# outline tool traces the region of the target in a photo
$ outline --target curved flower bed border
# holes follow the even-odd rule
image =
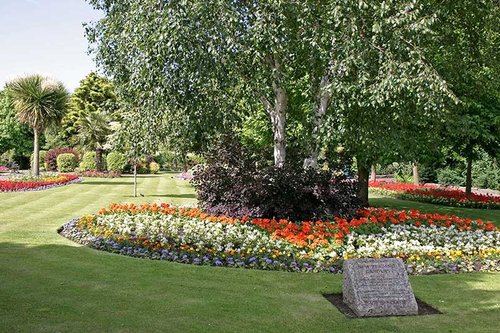
[[[33,181],[31,180],[0,180],[0,192],[10,192],[33,191],[38,191],[56,187],[58,187],[73,183],[81,182],[84,178],[80,178],[78,175],[68,174],[63,174],[56,176],[52,177],[48,177]]]
[[[369,182],[369,187],[373,190],[382,194],[400,199],[437,204],[450,206],[474,208],[500,209],[500,196],[473,193],[468,195],[463,190],[442,187],[431,185],[419,185],[400,183],[394,183],[381,181]]]
[[[103,209],[96,215],[89,215],[71,220],[60,228],[60,234],[77,242],[96,249],[129,256],[178,262],[191,264],[309,272],[327,271],[335,273],[341,271],[344,259],[360,257],[400,257],[405,261],[409,274],[424,274],[440,272],[500,271],[500,231],[490,223],[437,214],[424,214],[417,211],[400,211],[381,209],[366,209],[361,212],[361,217],[349,221],[337,217],[333,222],[323,221],[294,223],[286,220],[244,218],[240,220],[223,216],[211,216],[192,208],[178,208],[165,204],[147,204],[139,206],[132,205],[113,205],[108,209]]]

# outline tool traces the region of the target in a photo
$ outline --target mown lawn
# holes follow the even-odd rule
[[[96,211],[112,202],[140,202],[165,201],[177,204],[195,204],[194,193],[186,182],[172,178],[172,173],[155,176],[141,176],[140,191],[145,197],[132,198],[132,179],[128,177],[117,179],[87,179],[83,182],[40,192],[0,193],[0,332],[131,332],[146,331],[181,332],[497,332],[500,318],[500,275],[480,273],[455,275],[439,275],[410,277],[416,296],[440,309],[444,314],[430,316],[359,319],[346,319],[321,294],[341,292],[341,275],[323,274],[307,274],[192,266],[174,263],[144,260],[105,253],[80,246],[59,236],[55,230],[71,218]],[[374,204],[401,208],[408,203],[392,199],[375,198]],[[491,212],[453,209],[456,214],[476,214],[482,218]],[[489,219],[499,223],[498,214],[491,214]],[[440,212],[448,212],[437,205]]]

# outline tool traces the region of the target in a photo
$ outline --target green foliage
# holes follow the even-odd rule
[[[137,161],[137,173],[140,174],[147,174],[150,172],[149,168],[149,164],[147,160],[143,158]]]
[[[464,170],[462,169],[456,168],[446,167],[437,171],[437,179],[439,184],[449,186],[461,186],[465,185],[465,183]]]
[[[413,183],[413,179],[412,170],[411,164],[407,163],[393,163],[394,173],[393,175],[396,182],[407,183]]]
[[[18,119],[29,126],[33,129],[41,132],[49,126],[56,123],[61,120],[66,111],[69,94],[61,82],[54,81],[46,77],[38,75],[30,75],[32,76],[21,77],[8,83],[7,86],[7,91],[11,98],[13,107],[16,110]]]
[[[500,34],[498,28],[500,24],[500,7],[497,1],[483,0],[462,0],[457,3],[453,2],[437,2],[441,8],[438,14],[440,24],[436,28],[436,34],[427,50],[427,56],[448,83],[451,90],[460,100],[459,104],[448,106],[449,114],[447,121],[441,134],[445,144],[458,154],[470,160],[474,160],[480,157],[477,153],[479,147],[493,156],[499,155],[500,150],[500,65],[498,54],[500,47]]]
[[[472,174],[473,186],[480,188],[485,188],[497,190],[500,190],[500,168],[498,160],[490,157],[484,152],[480,152],[479,159],[475,161],[472,167]]]
[[[120,173],[124,171],[128,161],[125,155],[119,152],[111,152],[107,155],[106,160],[106,162],[108,171],[116,172],[120,172]]]
[[[88,0],[94,7],[105,11],[105,18],[87,28],[87,36],[94,49],[97,61],[104,71],[114,78],[121,98],[127,105],[130,123],[141,128],[137,133],[129,134],[128,142],[148,140],[154,143],[162,140],[161,136],[145,137],[144,133],[153,128],[164,132],[168,146],[185,152],[204,150],[218,134],[238,129],[246,143],[260,149],[283,148],[282,156],[285,160],[285,144],[293,152],[289,155],[295,162],[334,142],[344,142],[350,154],[358,155],[361,160],[373,160],[388,152],[387,146],[395,146],[390,154],[409,155],[428,147],[436,135],[434,129],[443,102],[450,94],[444,82],[422,53],[423,43],[434,27],[435,15],[432,5],[401,0],[387,2],[343,1],[310,2],[304,1],[231,2],[202,0],[158,3],[152,0],[144,1],[110,2],[102,0]],[[431,133],[418,145],[413,142],[416,133]],[[324,115],[317,111],[324,98]],[[284,124],[278,126],[278,117]]]
[[[73,172],[77,166],[77,160],[74,154],[68,153],[62,153],[57,156],[57,168],[59,172]]]
[[[79,167],[80,171],[89,171],[96,170],[96,153],[94,152],[85,152],[82,157],[81,160]]]
[[[167,150],[163,150],[159,155],[155,156],[156,161],[165,169],[170,170],[180,170],[184,167],[185,161],[185,156],[182,155],[173,151]]]
[[[70,99],[68,112],[62,121],[62,125],[61,132],[66,139],[79,143],[80,139],[75,136],[80,132],[79,123],[81,126],[82,118],[92,117],[92,114],[100,114],[112,121],[119,121],[120,117],[117,111],[117,106],[116,97],[113,84],[108,80],[92,72],[85,77],[72,95]],[[93,146],[91,149],[95,149]]]
[[[149,169],[150,173],[155,174],[157,174],[158,173],[160,169],[160,165],[156,162],[153,161],[149,163]]]
[[[187,161],[188,167],[192,167],[197,165],[206,163],[206,159],[203,156],[191,153],[188,153],[186,157]]]
[[[16,112],[11,103],[11,99],[5,91],[0,91],[0,153],[3,153],[9,150],[14,150],[14,155],[29,155],[29,153],[33,151],[33,139],[32,141],[33,134],[31,130],[27,125],[20,123],[17,117]]]

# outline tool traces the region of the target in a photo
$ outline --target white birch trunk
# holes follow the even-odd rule
[[[419,185],[420,181],[419,176],[418,165],[415,161],[412,166],[413,176],[413,181],[415,185]]]
[[[317,168],[318,159],[320,148],[319,137],[325,114],[327,110],[330,99],[330,94],[327,89],[330,82],[328,75],[324,75],[321,80],[317,96],[317,101],[313,108],[314,117],[311,138],[312,150],[311,148],[310,156],[305,159],[303,164],[304,168]]]
[[[276,88],[277,92],[274,105],[263,96],[261,99],[265,106],[270,118],[272,126],[273,135],[274,157],[274,162],[275,166],[282,167],[286,160],[286,135],[285,131],[286,119],[285,113],[288,100],[286,93],[282,88]]]
[[[134,197],[137,197],[137,186],[138,188],[137,179],[137,161],[135,161],[134,166]]]
[[[371,167],[371,171],[370,180],[371,182],[375,182],[376,180],[376,169],[375,165],[372,165]]]

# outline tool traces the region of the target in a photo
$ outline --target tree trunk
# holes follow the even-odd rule
[[[285,114],[279,111],[275,111],[271,116],[273,124],[274,148],[274,162],[275,166],[282,167],[286,160],[286,148],[285,144],[286,140],[285,133]]]
[[[33,168],[32,172],[34,176],[39,176],[39,130],[35,128],[33,129],[34,133],[34,145],[33,164]]]
[[[284,89],[273,84],[275,95],[275,101],[274,105],[265,97],[261,98],[270,117],[273,132],[274,152],[274,162],[275,166],[282,167],[286,160],[286,134],[285,130],[286,120],[286,111],[288,100],[286,92]]]
[[[466,188],[465,190],[466,194],[471,194],[472,192],[472,161],[473,163],[472,155],[470,152],[467,156],[467,160],[466,161],[467,165],[466,170],[466,182],[465,184]]]
[[[413,178],[413,182],[415,185],[419,185],[420,183],[419,173],[418,168],[418,163],[416,162],[415,161],[412,165]]]
[[[328,86],[330,83],[328,75],[324,75],[321,80],[317,96],[317,104],[313,108],[313,127],[311,137],[311,149],[310,156],[304,160],[304,168],[317,168],[318,159],[320,148],[319,137],[325,114],[327,110],[330,98],[330,94],[327,90]]]
[[[96,170],[99,171],[103,171],[102,150],[100,147],[97,147],[95,152],[96,154],[95,160],[96,164]]]
[[[137,197],[137,186],[138,188],[137,183],[137,161],[134,161],[134,171],[133,169],[134,173],[134,197]]]
[[[376,169],[375,165],[372,165],[371,168],[370,181],[372,182],[376,181]]]
[[[368,207],[368,182],[369,172],[368,165],[370,164],[366,164],[366,165],[358,160],[357,162],[358,176],[358,198],[360,199],[362,206],[367,207]]]

